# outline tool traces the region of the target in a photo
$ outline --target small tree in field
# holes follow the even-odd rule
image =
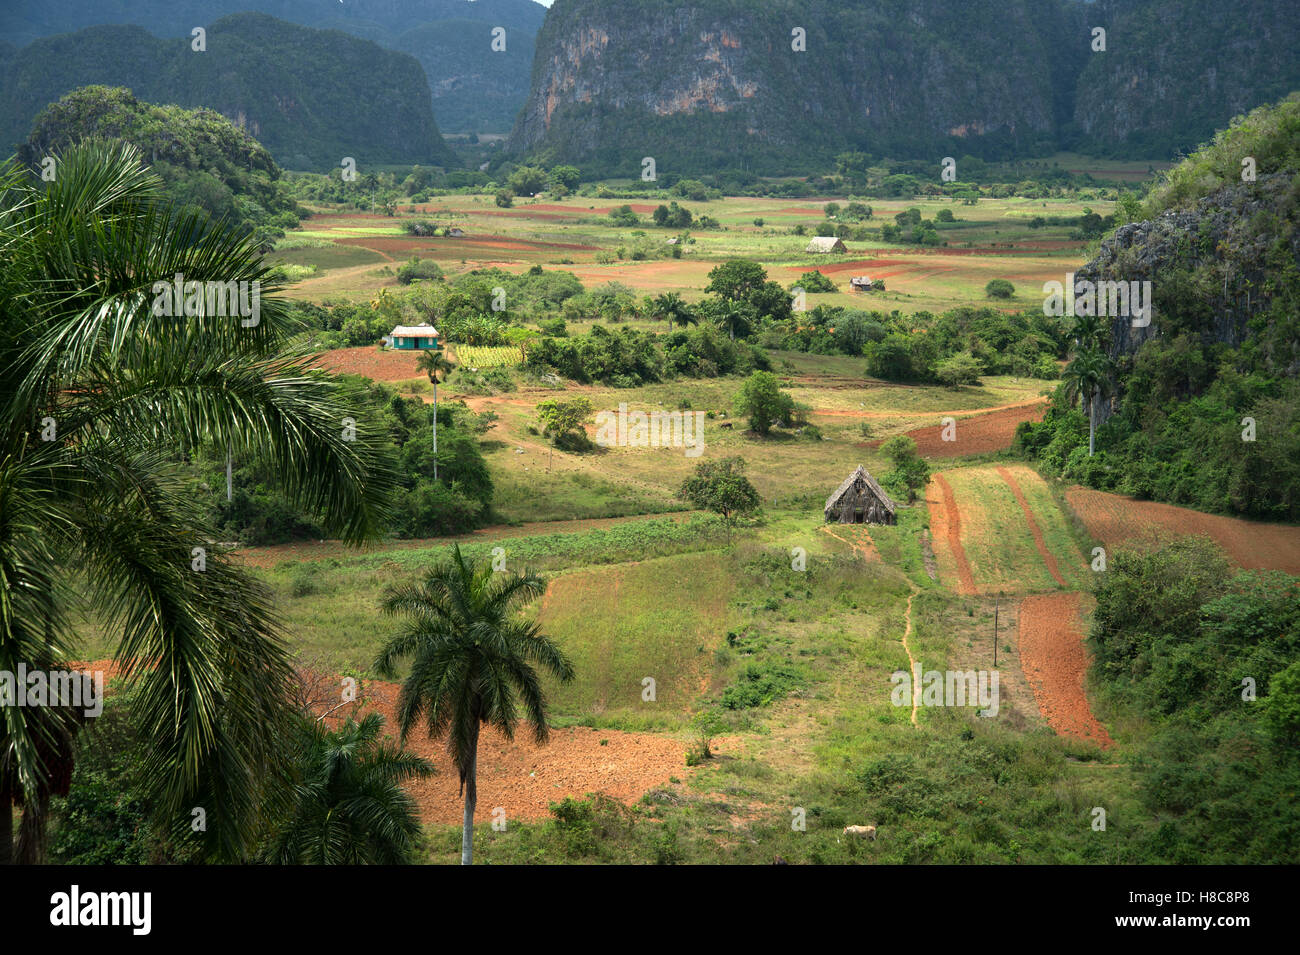
[[[756,371],[745,381],[737,400],[737,410],[739,414],[747,416],[752,430],[761,435],[767,435],[774,424],[789,418],[793,411],[794,402],[790,396],[781,391],[777,377],[772,372]]]
[[[917,445],[913,439],[904,435],[899,435],[885,442],[879,450],[894,462],[895,469],[882,477],[882,484],[897,493],[906,493],[909,504],[916,500],[916,492],[928,483],[930,475],[929,465],[917,453]]]
[[[1007,280],[1003,279],[993,279],[987,283],[985,288],[986,296],[993,298],[997,298],[1008,299],[1013,297],[1015,293],[1015,289],[1013,284]]]
[[[760,503],[758,492],[744,475],[745,461],[740,457],[730,457],[714,462],[702,462],[697,465],[694,474],[682,483],[678,496],[697,507],[720,515],[728,529],[728,538],[732,527],[739,517],[756,511]]]
[[[957,388],[964,384],[978,384],[983,370],[981,363],[970,351],[957,352],[935,366],[935,373],[941,382],[951,388]]]
[[[543,425],[543,435],[552,438],[553,445],[565,450],[583,451],[590,448],[590,442],[585,433],[584,426],[593,409],[591,401],[583,395],[569,399],[553,398],[540,402],[536,409],[538,417]]]

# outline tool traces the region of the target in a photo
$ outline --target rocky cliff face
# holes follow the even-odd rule
[[[653,6],[593,0],[557,0],[538,36],[531,93],[510,140],[516,150],[543,146],[570,158],[626,152],[628,162],[659,149],[724,158],[746,148],[818,149],[860,145],[934,152],[936,166],[948,147],[970,152],[977,140],[1003,147],[1024,147],[1050,135],[1058,120],[1053,51],[1037,38],[1055,33],[1065,21],[1060,11],[1018,0],[967,3],[958,8],[945,0],[849,2],[818,0],[797,7],[783,3],[666,0]],[[794,50],[795,30],[804,30],[805,50]]]
[[[843,147],[908,158],[971,154],[989,157],[1067,146],[1148,157],[1194,146],[1236,113],[1300,85],[1300,8],[1290,0],[1248,0],[1233,5],[1201,0],[1109,0],[1091,5],[1072,0],[814,0],[796,5],[780,0],[557,0],[538,35],[530,95],[509,144],[602,168],[613,163],[625,172],[654,146],[698,165],[756,163],[777,166],[792,148],[825,155]],[[1106,28],[1106,52],[1092,51],[1092,27]],[[791,49],[796,27],[806,33],[805,51]]]
[[[1134,328],[1129,318],[1115,317],[1111,325],[1111,356],[1122,362],[1149,339],[1176,331],[1195,335],[1203,341],[1237,347],[1251,334],[1250,320],[1270,310],[1276,289],[1269,276],[1277,276],[1280,265],[1300,266],[1300,234],[1295,215],[1300,189],[1300,178],[1288,171],[1261,176],[1257,183],[1243,183],[1225,187],[1197,201],[1193,208],[1167,210],[1156,219],[1124,225],[1101,244],[1098,256],[1076,272],[1076,281],[1151,281],[1155,309],[1150,326]],[[1294,377],[1300,369],[1283,367],[1270,370]]]
[[[1101,0],[1083,13],[1089,30],[1097,26],[1106,30],[1106,51],[1088,52],[1078,81],[1071,128],[1064,134],[1083,151],[1098,154],[1156,156],[1173,149],[1190,151],[1233,117],[1265,102],[1275,101],[1300,87],[1300,4],[1275,0]]]

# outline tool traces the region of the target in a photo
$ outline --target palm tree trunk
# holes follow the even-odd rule
[[[1095,428],[1095,393],[1089,392],[1088,408],[1089,428],[1089,457],[1094,456]]]
[[[471,745],[469,766],[465,782],[465,796],[462,838],[462,865],[472,865],[474,814],[477,800],[476,779],[477,746],[479,729],[476,721],[474,731],[474,735]]]
[[[436,377],[431,376],[433,385],[433,407],[434,413],[433,430],[434,478],[436,483],[438,479],[437,444],[437,382]]]

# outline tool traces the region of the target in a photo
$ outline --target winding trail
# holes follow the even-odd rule
[[[912,606],[915,596],[919,593],[919,589],[909,581],[912,591],[908,598],[906,607],[905,630],[902,640],[903,647],[909,659],[909,673],[913,680],[912,691],[912,700],[911,721],[914,726],[919,726],[917,718],[918,701],[921,695],[920,688],[916,680],[917,668],[916,660],[911,650],[908,640],[913,628],[912,617]]]
[[[848,545],[853,552],[860,553],[865,559],[879,561],[880,557],[870,536],[869,532],[863,527],[863,533],[866,538],[865,545],[848,539],[838,534],[828,525],[822,525],[821,529],[830,536]],[[858,527],[863,525],[852,525]]]
[[[919,592],[919,588],[909,580],[911,591],[907,601],[905,619],[905,629],[901,642],[909,660],[909,675],[915,676],[916,671],[916,659],[910,647],[908,639],[913,630],[912,615],[912,606],[914,598]],[[824,531],[830,536],[850,546],[853,552],[860,554],[867,560],[880,560],[868,531],[863,527],[863,532],[867,538],[867,546],[863,546],[838,534],[828,525],[822,525],[820,529]],[[918,726],[917,711],[920,694],[918,686],[913,685],[911,718],[912,725]]]

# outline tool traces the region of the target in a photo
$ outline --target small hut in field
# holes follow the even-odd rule
[[[892,525],[896,523],[896,505],[864,467],[859,465],[829,497],[824,508],[825,519],[830,522],[845,523],[862,523]]]

